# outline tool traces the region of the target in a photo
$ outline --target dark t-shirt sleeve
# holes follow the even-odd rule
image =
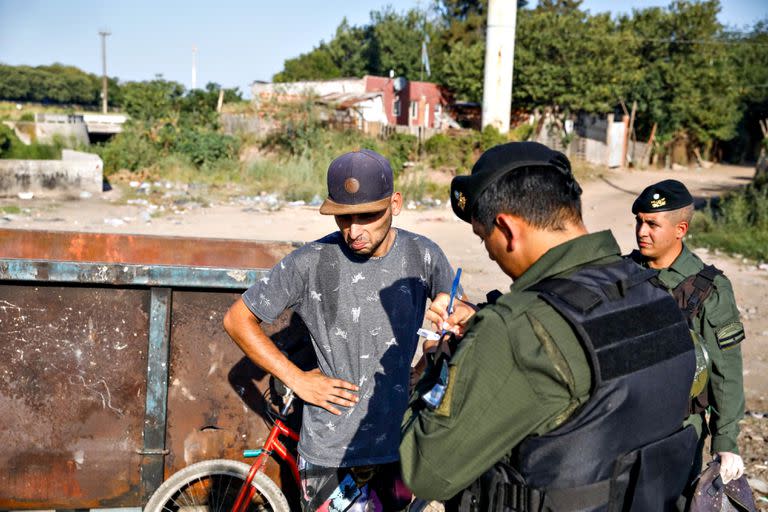
[[[296,308],[304,296],[305,282],[297,266],[297,251],[294,251],[273,267],[267,275],[263,277],[242,294],[242,298],[245,304],[252,313],[261,320],[268,323],[274,322],[281,313],[289,308]]]

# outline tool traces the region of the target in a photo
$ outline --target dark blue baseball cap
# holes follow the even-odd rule
[[[394,189],[393,184],[393,172],[387,159],[376,152],[366,149],[342,154],[330,164],[327,175],[328,197],[320,207],[320,213],[326,215],[342,215],[364,213],[372,213],[385,210],[390,204]]]

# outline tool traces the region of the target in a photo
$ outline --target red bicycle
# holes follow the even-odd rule
[[[288,501],[282,491],[263,471],[266,462],[274,453],[287,462],[298,487],[300,480],[296,459],[281,442],[280,437],[285,436],[298,443],[299,435],[285,424],[283,420],[289,411],[294,399],[294,392],[277,381],[275,387],[283,398],[283,406],[278,417],[272,413],[273,426],[263,446],[256,450],[245,450],[244,457],[257,457],[251,466],[238,461],[221,459],[202,461],[191,465],[175,473],[157,489],[144,508],[144,512],[205,512],[209,511],[226,512],[244,512],[259,511],[290,512]]]

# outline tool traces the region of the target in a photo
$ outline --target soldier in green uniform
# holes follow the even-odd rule
[[[589,234],[582,221],[580,190],[565,156],[533,142],[498,145],[482,155],[469,176],[455,177],[450,188],[453,211],[471,226],[491,258],[513,281],[510,291],[476,311],[460,300],[449,313],[447,296],[437,296],[426,317],[461,340],[456,344],[443,340],[429,356],[429,366],[416,387],[403,421],[400,452],[403,477],[418,498],[447,500],[485,476],[470,506],[464,491],[451,501],[461,509],[490,510],[499,504],[505,510],[603,510],[611,498],[621,501],[627,488],[633,488],[627,506],[615,510],[667,510],[681,492],[695,451],[696,435],[693,428],[680,429],[687,412],[695,361],[686,323],[668,292],[647,282],[649,272],[622,258],[616,241],[609,231]],[[505,463],[517,477],[513,483],[489,484],[485,474]],[[648,294],[629,304],[635,290]],[[634,355],[638,342],[651,349]],[[658,319],[656,325],[646,320],[649,314]]]
[[[700,434],[699,448],[692,472],[693,478],[701,471],[702,459],[701,453],[707,433],[712,433],[711,453],[720,459],[723,482],[739,478],[745,469],[737,445],[740,419],[744,416],[745,403],[743,385],[742,358],[740,344],[745,336],[730,281],[719,270],[707,265],[683,243],[694,210],[692,197],[683,183],[669,179],[649,186],[639,195],[631,208],[636,217],[636,237],[638,249],[629,256],[642,265],[659,271],[658,278],[675,296],[689,318],[691,328],[700,334],[711,361],[710,378],[705,395],[697,399],[689,420]],[[709,410],[709,422],[705,421],[705,410]]]

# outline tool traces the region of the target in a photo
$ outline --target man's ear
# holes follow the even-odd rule
[[[400,192],[394,192],[391,198],[391,203],[392,215],[394,216],[398,215],[401,211],[403,202],[402,196]]]
[[[680,240],[686,235],[689,228],[689,224],[688,221],[681,221],[677,223],[676,228],[676,238]]]
[[[506,250],[510,252],[514,249],[515,245],[520,239],[521,229],[520,220],[518,217],[511,215],[502,213],[497,215],[494,221],[495,226],[506,239]]]

